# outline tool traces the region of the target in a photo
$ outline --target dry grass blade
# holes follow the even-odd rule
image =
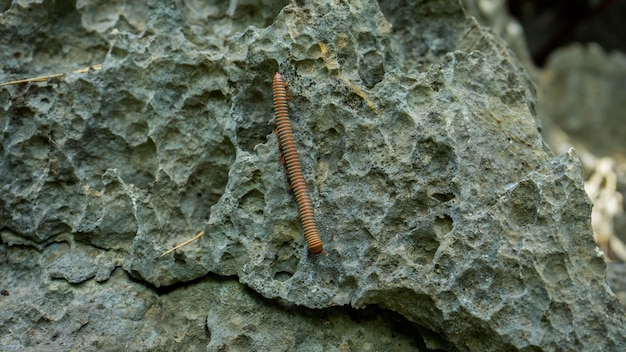
[[[63,77],[67,73],[60,73],[56,74],[26,79],[7,82],[5,83],[0,83],[0,87],[5,86],[19,84],[35,82],[43,82],[53,78]],[[91,66],[70,72],[73,73],[85,73],[91,71],[89,70],[97,71],[102,68],[102,64],[98,64]]]
[[[158,258],[160,258],[174,251],[175,250],[187,245],[188,244],[196,240],[201,237],[204,233],[204,231],[200,231],[196,236],[188,240],[161,254]]]

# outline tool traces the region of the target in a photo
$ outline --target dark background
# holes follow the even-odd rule
[[[626,1],[621,0],[508,0],[509,12],[517,18],[524,28],[529,50],[536,65],[542,67],[550,53],[559,47],[575,42],[585,43],[596,42],[607,51],[618,50],[626,53]]]

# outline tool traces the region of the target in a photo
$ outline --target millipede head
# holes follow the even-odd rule
[[[280,73],[276,72],[273,79],[275,83],[276,82],[279,82],[277,83],[282,84],[286,92],[288,90],[288,86],[289,86],[288,82],[284,80],[283,76]],[[290,99],[288,95],[286,95],[286,99],[288,100]]]

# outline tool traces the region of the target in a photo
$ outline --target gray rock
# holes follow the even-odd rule
[[[540,111],[552,120],[555,126],[554,131],[546,138],[556,150],[561,149],[566,145],[575,145],[582,153],[583,166],[588,177],[587,189],[595,204],[592,217],[594,221],[594,233],[597,241],[607,257],[613,260],[626,261],[626,216],[623,211],[626,186],[626,150],[624,143],[626,132],[623,122],[626,99],[624,92],[624,77],[623,73],[626,68],[626,55],[617,51],[606,52],[596,44],[582,45],[573,44],[556,51],[550,56],[540,83],[544,92]]]
[[[505,0],[460,0],[468,16],[473,16],[481,24],[489,27],[501,37],[507,44],[510,49],[523,64],[526,69],[534,80],[538,78],[538,72],[533,62],[529,51],[524,29],[517,19],[510,14],[509,9],[509,1]]]
[[[624,91],[621,87],[626,63],[623,54],[618,51],[604,52],[595,42],[584,46],[575,43],[553,50],[544,68],[536,68],[530,57],[521,25],[508,12],[508,2],[504,0],[462,0],[464,8],[482,24],[492,27],[496,33],[504,39],[530,73],[537,86],[538,92],[537,114],[541,117],[541,133],[555,153],[564,153],[574,145],[582,162],[585,178],[585,189],[594,205],[592,211],[592,226],[595,240],[605,256],[605,261],[626,261],[626,216],[623,211],[623,204],[626,174],[623,119]],[[594,40],[608,45],[615,34],[610,24],[612,18],[619,18],[620,8],[617,2],[593,16],[593,23],[587,23],[574,31],[570,39],[581,40],[593,33]],[[522,16],[526,22],[524,28],[529,30],[528,42],[541,42],[550,36],[545,27],[560,28],[558,22],[533,21],[532,17],[539,20],[543,16],[539,13],[534,16]],[[610,272],[619,265],[607,265],[607,277],[621,278],[621,272]],[[625,295],[624,286],[619,284],[611,285],[612,290],[619,296]]]
[[[51,280],[47,269],[54,258],[70,250],[68,245],[63,243],[50,245],[42,253],[27,247],[0,247],[2,262],[2,288],[0,292],[0,346],[3,351],[39,351],[62,350],[82,351],[105,350],[109,351],[182,350],[189,351],[258,350],[344,350],[348,349],[402,351],[416,350],[415,326],[399,315],[376,307],[361,311],[340,307],[316,311],[302,309],[289,304],[264,299],[232,278],[221,278],[211,274],[186,284],[158,290],[133,280],[122,270],[116,269],[104,283],[91,279],[75,285],[63,280]]]
[[[354,3],[296,1],[282,9],[244,2],[219,5],[162,7],[149,2],[144,30],[140,7],[128,9],[129,20],[114,18],[115,6],[68,8],[75,37],[88,32],[94,42],[108,42],[102,69],[43,83],[0,88],[0,118],[3,122],[0,209],[3,300],[8,304],[0,322],[0,344],[4,349],[66,347],[81,349],[296,350],[519,350],[619,350],[626,342],[623,311],[603,280],[604,264],[593,241],[589,220],[591,205],[583,190],[580,164],[573,150],[556,157],[545,146],[534,119],[534,93],[528,76],[500,39],[464,15],[457,1],[429,2],[415,6],[399,1]],[[271,77],[278,70],[288,80],[293,126],[327,255],[307,256],[293,198],[287,191],[272,124]],[[6,19],[16,30],[20,16],[47,9],[45,2],[25,9],[13,4]],[[158,255],[202,230],[205,236],[161,259]],[[92,65],[83,57],[76,62]]]

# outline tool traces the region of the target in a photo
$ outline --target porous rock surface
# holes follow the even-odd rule
[[[623,112],[626,90],[620,88],[624,81],[626,69],[626,56],[618,51],[606,52],[595,43],[584,45],[574,43],[556,49],[549,55],[545,66],[539,69],[531,59],[526,42],[541,40],[547,38],[545,31],[531,30],[536,35],[527,39],[520,23],[509,14],[509,0],[462,0],[466,12],[478,19],[480,23],[490,27],[504,39],[529,72],[537,88],[537,113],[541,118],[541,134],[554,152],[561,155],[574,145],[582,163],[586,191],[594,205],[592,209],[592,226],[595,240],[607,260],[607,280],[612,290],[626,307],[626,278],[623,267],[626,260],[626,215],[623,210],[626,186],[626,149],[623,142],[624,136]],[[614,2],[592,17],[594,22],[620,17],[620,2]],[[598,27],[592,25],[589,29],[600,42],[609,43],[614,35],[610,25]],[[529,21],[524,27],[543,26],[547,23]],[[574,35],[582,40],[580,33]]]
[[[589,217],[591,205],[583,190],[580,162],[573,150],[555,157],[545,146],[536,128],[532,83],[500,39],[465,15],[457,1],[409,1],[298,1],[277,5],[243,1],[215,5],[183,2],[164,7],[155,2],[133,7],[66,2],[62,12],[50,1],[13,2],[0,17],[2,46],[14,46],[2,68],[2,82],[60,67],[68,71],[102,62],[101,71],[67,75],[58,81],[0,87],[1,151],[0,225],[2,238],[0,276],[0,347],[5,350],[67,348],[226,350],[445,350],[456,351],[551,350],[619,350],[626,344],[623,310],[604,281],[604,264],[592,239]],[[272,125],[271,77],[279,70],[289,83],[290,110],[303,167],[310,186],[327,255],[307,256],[293,197],[288,193]],[[42,24],[49,39],[23,46],[39,32],[23,23],[26,16],[44,19],[47,12],[59,18]],[[206,234],[197,241],[160,259],[162,252],[202,231]]]
[[[626,128],[623,122],[626,103],[626,92],[623,88],[626,77],[626,54],[616,51],[606,52],[596,44],[581,45],[572,44],[554,52],[549,58],[539,82],[543,88],[542,100],[538,107],[542,115],[550,117],[554,124],[553,131],[546,138],[555,150],[564,149],[568,145],[575,145],[582,153],[583,167],[587,176],[586,190],[594,202],[592,221],[596,241],[607,257],[612,260],[626,262],[626,215],[623,210],[626,191]],[[622,275],[615,274],[616,279]]]

